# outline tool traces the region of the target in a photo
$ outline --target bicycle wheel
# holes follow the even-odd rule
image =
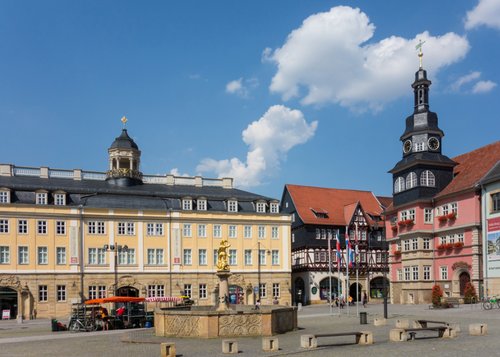
[[[491,302],[490,301],[487,301],[483,302],[483,308],[486,310],[491,310],[493,306]]]
[[[69,325],[68,330],[73,332],[77,332],[81,331],[82,326],[81,323],[77,320],[72,320]]]

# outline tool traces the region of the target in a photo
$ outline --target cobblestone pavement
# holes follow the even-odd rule
[[[299,330],[276,336],[279,341],[280,352],[265,353],[261,351],[262,343],[261,338],[235,338],[238,343],[239,356],[334,356],[338,355],[365,356],[372,354],[380,356],[486,356],[499,356],[500,346],[500,309],[485,311],[478,305],[462,305],[457,308],[438,310],[430,310],[427,305],[389,305],[387,326],[374,327],[373,322],[374,317],[383,317],[383,306],[379,304],[368,304],[367,308],[359,307],[359,312],[366,312],[368,316],[368,324],[361,325],[356,306],[340,310],[323,305],[306,306],[299,313]],[[50,320],[34,320],[20,324],[15,321],[0,321],[0,356],[114,356],[118,357],[137,356],[160,356],[160,342],[172,342],[176,344],[177,356],[227,356],[222,353],[222,339],[204,339],[155,337],[152,329],[121,330],[74,333],[68,332],[50,332]],[[389,342],[389,331],[393,328],[397,319],[431,319],[460,324],[461,330],[456,339],[446,340],[435,338],[418,338],[414,341],[402,342]],[[352,336],[319,339],[319,348],[312,350],[307,350],[300,347],[300,335],[309,334],[362,330],[373,331],[374,345],[357,346]],[[469,336],[468,328],[470,323],[486,323],[488,327],[488,336]]]

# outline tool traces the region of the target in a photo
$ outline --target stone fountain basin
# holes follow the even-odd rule
[[[283,333],[297,329],[297,307],[262,305],[258,311],[247,305],[232,305],[229,309],[222,311],[217,311],[215,306],[191,306],[180,309],[164,308],[166,309],[156,308],[154,318],[155,336],[210,338],[248,336],[270,336]]]

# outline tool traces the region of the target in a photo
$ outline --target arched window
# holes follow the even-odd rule
[[[409,189],[410,189],[417,186],[417,175],[413,172],[412,172],[408,174],[406,178],[406,188]]]
[[[420,176],[420,185],[423,186],[431,187],[435,187],[435,177],[433,173],[429,170],[424,170]]]
[[[394,187],[394,192],[397,193],[405,190],[405,183],[404,178],[400,177],[399,177],[395,180]]]

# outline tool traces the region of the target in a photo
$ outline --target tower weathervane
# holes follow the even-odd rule
[[[419,39],[419,43],[417,44],[415,48],[418,50],[419,50],[418,56],[419,58],[419,68],[422,68],[422,60],[423,54],[422,50],[423,44],[426,42]]]
[[[124,129],[128,120],[124,115],[121,119],[122,124],[123,122],[123,124]]]

